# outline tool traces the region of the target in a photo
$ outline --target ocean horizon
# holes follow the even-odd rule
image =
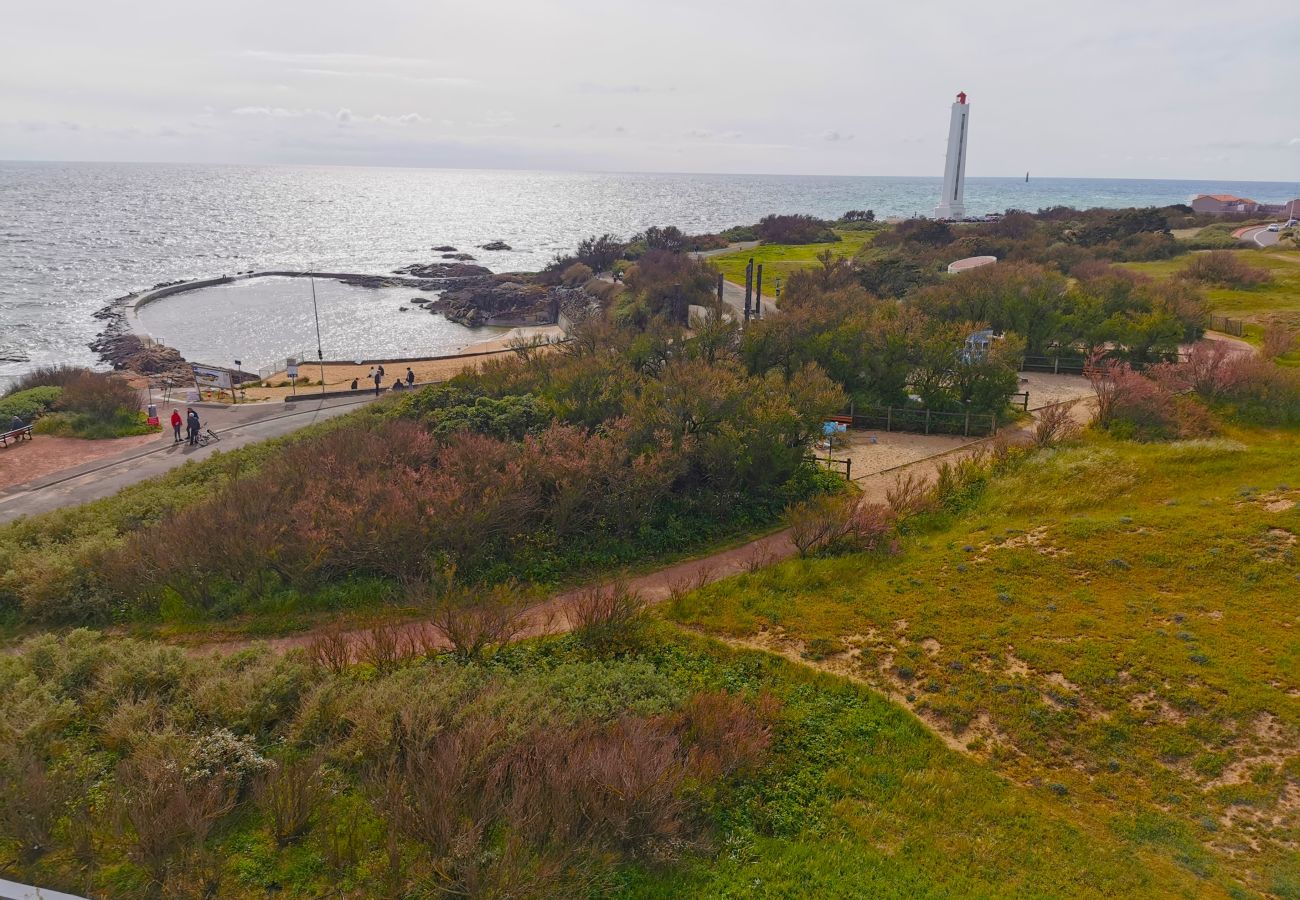
[[[658,223],[698,233],[756,221],[768,212],[798,212],[834,219],[849,209],[873,209],[879,217],[929,215],[938,199],[941,177],[690,174],[352,166],[0,161],[0,378],[9,378],[36,366],[56,363],[97,364],[87,345],[102,327],[93,314],[114,298],[166,281],[214,276],[252,269],[317,269],[382,274],[407,263],[437,259],[432,246],[452,244],[495,271],[535,270],[588,235],[609,232],[624,236]],[[1123,207],[1185,203],[1196,193],[1227,192],[1275,203],[1300,196],[1296,182],[1042,177],[1032,175],[967,178],[966,206],[970,215],[1054,206]],[[366,341],[351,328],[379,328],[373,315],[323,335],[327,357],[348,358]],[[308,335],[286,334],[286,352],[315,341]],[[477,248],[503,239],[513,249],[497,253]]]

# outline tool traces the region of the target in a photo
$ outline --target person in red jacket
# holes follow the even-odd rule
[[[174,433],[174,443],[180,443],[181,439],[181,428],[183,420],[177,409],[173,409],[170,420]]]

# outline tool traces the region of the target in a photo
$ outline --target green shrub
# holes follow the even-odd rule
[[[63,387],[50,385],[29,388],[6,396],[0,400],[0,429],[7,429],[10,420],[16,416],[29,423],[53,408],[63,392]]]

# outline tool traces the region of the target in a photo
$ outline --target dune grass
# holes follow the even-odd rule
[[[1081,446],[1047,452],[994,482],[967,512],[908,537],[902,553],[795,561],[717,584],[677,600],[668,611],[673,620],[733,642],[759,646],[874,686],[907,706],[951,743],[1036,796],[1050,795],[1080,828],[1099,827],[1136,853],[1154,853],[1200,882],[1199,891],[1225,885],[1295,897],[1300,885],[1296,841],[1300,828],[1300,573],[1295,542],[1300,526],[1300,452],[1293,433],[1241,432],[1224,439],[1146,446],[1093,437]]]
[[[834,243],[818,243],[802,245],[761,245],[751,250],[736,251],[720,254],[710,258],[728,281],[744,285],[746,265],[751,258],[764,266],[764,296],[775,296],[775,279],[779,274],[784,282],[795,271],[818,266],[817,256],[829,248],[837,256],[852,257],[874,237],[875,232],[856,230],[836,230],[842,240]]]

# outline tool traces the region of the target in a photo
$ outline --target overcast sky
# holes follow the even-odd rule
[[[959,89],[971,95],[969,174],[1300,180],[1300,101],[1297,97],[1300,8],[1293,3],[1151,0],[910,2],[626,0],[256,0],[43,0],[5,3],[0,18],[0,159],[313,163],[631,171],[892,175],[940,175],[950,102]]]

